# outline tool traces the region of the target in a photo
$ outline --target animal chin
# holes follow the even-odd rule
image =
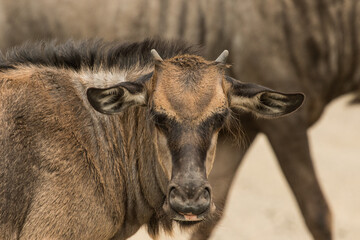
[[[192,227],[198,224],[204,220],[205,219],[204,217],[200,215],[182,214],[176,214],[176,216],[175,217],[174,215],[172,219],[178,223],[181,227]]]
[[[204,216],[198,215],[194,215],[190,213],[191,214],[176,213],[174,217],[173,215],[173,220],[180,222],[199,222],[203,220],[204,220]]]
[[[170,207],[167,201],[165,201],[163,207],[163,209],[168,216],[173,220],[176,221],[182,225],[190,225],[198,223],[204,220],[207,213],[206,212],[199,215],[195,215],[190,213],[186,213],[186,214],[175,211]]]

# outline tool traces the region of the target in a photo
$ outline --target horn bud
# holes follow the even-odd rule
[[[156,61],[161,61],[159,62],[163,61],[163,60],[155,49],[153,49],[152,48],[151,53]]]
[[[224,50],[215,61],[215,62],[219,63],[226,64],[226,60],[229,54],[229,51],[228,50]]]

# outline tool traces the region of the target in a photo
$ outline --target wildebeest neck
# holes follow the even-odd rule
[[[124,164],[125,172],[128,174],[126,184],[126,193],[128,198],[127,203],[127,220],[131,226],[137,223],[139,227],[144,224],[149,223],[149,228],[150,233],[155,234],[161,227],[168,231],[171,227],[171,220],[164,215],[162,207],[166,194],[166,188],[168,181],[158,161],[158,157],[154,149],[153,141],[154,129],[153,123],[149,120],[149,116],[144,108],[132,108],[120,115],[119,118],[121,124],[123,144],[128,155]],[[164,216],[158,219],[154,216]]]

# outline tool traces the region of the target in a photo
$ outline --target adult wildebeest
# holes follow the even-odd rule
[[[204,45],[207,58],[213,58],[224,48],[231,50],[230,63],[235,64],[230,73],[236,77],[286,91],[301,91],[307,95],[307,100],[302,110],[291,116],[280,120],[260,120],[244,115],[241,120],[250,145],[259,132],[265,133],[271,143],[281,167],[298,202],[306,223],[315,239],[332,239],[331,214],[317,179],[309,150],[307,131],[320,117],[327,104],[337,97],[360,89],[359,32],[360,5],[358,0],[341,0],[337,1],[323,0],[235,0],[231,1],[219,0],[201,0],[197,1],[185,0],[170,1],[164,0],[103,0],[100,5],[98,0],[61,1],[57,0],[19,1],[1,0],[0,15],[0,46],[4,48],[27,39],[56,37],[64,39],[70,37],[77,38],[99,36],[109,39],[117,38],[134,40],[151,35],[159,35],[170,38],[183,38],[193,43],[200,43]],[[226,157],[219,152],[222,163],[215,161],[214,171],[210,178],[218,208],[222,208],[235,173],[247,149],[229,146]],[[221,148],[233,141],[232,136],[223,130],[220,135]],[[212,229],[211,225],[194,236],[196,240],[207,237]]]
[[[211,188],[207,179],[214,161],[218,132],[229,119],[232,109],[241,109],[261,117],[278,117],[296,110],[303,102],[303,94],[284,94],[253,84],[244,83],[225,76],[227,50],[214,61],[208,61],[197,55],[194,49],[178,42],[146,40],[140,43],[124,44],[89,41],[76,44],[69,42],[63,45],[45,43],[25,46],[8,52],[0,61],[0,239],[126,239],[137,231],[142,225],[147,224],[150,234],[156,235],[159,225],[170,231],[173,219],[185,226],[210,218],[213,211]],[[150,49],[155,60],[151,57]]]

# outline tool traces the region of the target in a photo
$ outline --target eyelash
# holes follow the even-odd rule
[[[166,117],[159,115],[154,115],[153,118],[154,122],[159,125],[163,125],[166,124],[166,119],[167,121]]]
[[[152,112],[152,119],[155,124],[155,126],[164,131],[168,131],[172,120],[167,117],[166,115]],[[214,130],[217,130],[221,128],[225,123],[225,121],[227,114],[216,114],[213,118],[208,120],[207,123],[211,125]]]
[[[217,116],[213,121],[213,123],[214,129],[218,129],[222,127],[224,125],[225,121],[225,116],[221,115],[222,116]]]
[[[163,131],[168,131],[168,129],[170,118],[169,120],[166,116],[162,115],[164,114],[152,113],[152,120],[157,128]]]

